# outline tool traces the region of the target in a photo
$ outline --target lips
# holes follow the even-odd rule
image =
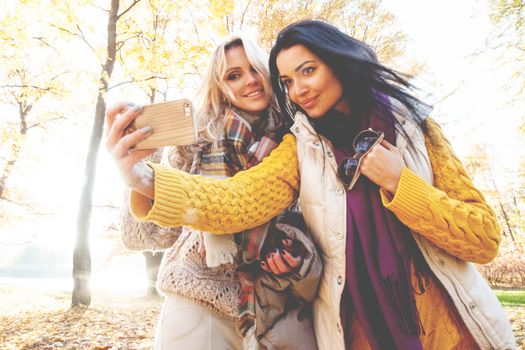
[[[317,96],[313,96],[315,97],[311,97],[304,100],[300,101],[299,105],[304,109],[308,109],[314,106],[315,105]]]
[[[260,89],[253,91],[244,95],[244,97],[246,97],[250,98],[262,96],[264,93],[265,92],[261,89]]]

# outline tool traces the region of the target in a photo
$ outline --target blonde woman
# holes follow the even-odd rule
[[[185,228],[165,229],[150,223],[137,223],[125,208],[121,235],[127,247],[133,250],[156,250],[167,249],[158,278],[158,287],[166,297],[159,321],[154,349],[232,349],[257,348],[257,342],[270,348],[286,346],[287,342],[306,342],[302,349],[315,348],[316,343],[313,332],[304,332],[305,327],[312,330],[311,319],[300,321],[298,315],[315,296],[321,272],[321,263],[310,240],[304,235],[296,219],[283,219],[276,225],[265,224],[237,235],[214,235]],[[196,100],[196,117],[199,127],[199,141],[196,145],[175,148],[169,152],[169,165],[191,173],[217,178],[229,177],[260,162],[278,143],[275,132],[281,124],[277,103],[272,93],[267,65],[267,56],[254,42],[234,35],[215,49]],[[277,314],[265,312],[267,305],[257,305],[257,318],[254,293],[262,293],[274,306],[283,300],[277,291],[293,290],[296,297],[292,302],[295,308],[289,306]],[[113,146],[123,136],[110,128],[107,137],[107,148],[113,151],[114,158],[132,162],[137,158],[153,154],[154,150],[129,152]],[[126,104],[117,104],[106,111],[109,124],[125,125],[129,117],[140,113],[140,107],[131,108]],[[293,254],[293,248],[299,244],[305,253]],[[132,134],[123,137],[134,143]],[[303,327],[303,331],[293,332],[294,327]],[[272,287],[269,291],[263,285]],[[280,238],[275,244],[275,236]]]

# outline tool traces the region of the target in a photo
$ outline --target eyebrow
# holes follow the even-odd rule
[[[305,65],[309,63],[313,63],[315,61],[311,60],[306,60],[308,61],[305,61],[295,68],[294,71],[297,72]],[[282,78],[283,77],[288,77],[285,75],[281,75],[280,77]]]
[[[241,69],[241,67],[232,67],[228,69],[225,73],[226,76],[230,71],[238,69]]]

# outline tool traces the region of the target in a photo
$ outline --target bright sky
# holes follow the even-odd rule
[[[407,54],[415,56],[418,61],[426,63],[428,68],[419,85],[434,96],[428,101],[433,102],[457,89],[455,95],[439,104],[435,105],[434,116],[443,126],[457,153],[461,156],[466,156],[473,144],[486,143],[498,162],[499,175],[504,176],[507,170],[514,169],[517,162],[522,137],[517,130],[523,113],[523,106],[506,106],[511,94],[504,88],[513,70],[512,65],[499,63],[492,54],[480,54],[486,47],[486,41],[492,29],[486,0],[446,0],[436,1],[422,0],[418,1],[399,0],[382,2],[396,14],[403,29],[411,39]]]

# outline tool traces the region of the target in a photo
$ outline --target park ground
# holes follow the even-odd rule
[[[22,288],[12,285],[0,285],[0,350],[16,350],[37,349],[48,350],[61,349],[128,350],[151,349],[157,320],[162,304],[162,297],[146,297],[140,290],[124,294],[101,291],[93,291],[91,307],[87,308],[78,307],[70,309],[70,293],[62,291]],[[525,302],[522,303],[525,292],[500,291],[498,295],[502,301],[510,319],[520,348],[525,350]]]

